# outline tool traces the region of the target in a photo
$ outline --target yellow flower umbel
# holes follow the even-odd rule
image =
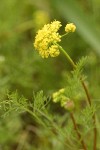
[[[65,26],[65,30],[67,33],[71,32],[75,32],[76,28],[76,26],[72,23],[70,23]]]
[[[57,103],[57,102],[61,101],[62,97],[63,97],[64,100],[64,95],[63,95],[65,91],[65,89],[63,88],[58,91],[54,93],[53,92],[52,98],[53,96],[53,102]],[[66,98],[66,97],[65,96],[65,98]]]
[[[60,54],[58,45],[55,44],[61,41],[61,37],[58,32],[59,28],[62,26],[60,22],[58,21],[54,21],[52,22],[51,23],[51,24],[44,25],[44,27],[40,30],[38,32],[35,38],[34,46],[37,51],[38,49],[39,54],[43,57],[41,58],[48,58],[49,56],[54,57],[58,56]]]
[[[75,105],[74,107],[74,102],[67,97],[66,97],[65,93],[65,89],[63,89],[65,88],[61,89],[58,91],[54,93],[53,94],[52,96],[54,104],[55,103],[60,102],[61,107],[62,107],[70,111],[74,109]]]
[[[54,104],[55,103],[60,102],[61,107],[62,107],[70,111],[74,109],[75,106],[73,101],[71,100],[67,97],[66,97],[65,93],[65,89],[63,88],[58,91],[54,93],[53,94],[52,96]]]

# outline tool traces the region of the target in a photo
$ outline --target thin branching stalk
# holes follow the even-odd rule
[[[89,93],[87,88],[83,80],[82,79],[81,77],[81,82],[83,87],[86,94],[89,105],[91,106],[91,101]]]
[[[97,135],[96,122],[96,117],[94,113],[93,117],[94,129],[94,145],[93,150],[96,150],[97,140]]]
[[[94,141],[93,150],[96,150],[97,140],[97,132],[96,125],[96,121],[95,112],[92,118],[93,119],[94,131]],[[91,100],[89,92],[85,83],[82,79],[82,77],[80,77],[80,80],[82,85],[87,97],[87,100],[90,106],[91,106]],[[63,52],[67,59],[70,63],[72,65],[73,69],[76,69],[76,66],[74,62],[71,58],[61,46],[59,46],[60,50]]]
[[[92,117],[93,118],[94,132],[94,141],[93,150],[96,150],[97,140],[97,134],[96,123],[96,119],[95,112]],[[84,81],[81,80],[81,82],[84,88],[85,92],[86,93],[89,105],[91,106],[91,99],[87,88],[84,82]]]
[[[75,64],[71,58],[68,54],[67,52],[66,54],[66,52],[62,47],[57,44],[62,52],[63,52],[67,59],[70,63],[74,69],[76,69],[76,65]]]
[[[74,117],[73,113],[70,113],[71,118],[74,126],[74,128],[77,134],[82,146],[84,150],[87,150],[87,148],[83,139],[82,138],[82,137],[79,131]]]

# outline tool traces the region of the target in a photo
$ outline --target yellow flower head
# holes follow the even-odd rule
[[[57,103],[58,102],[62,100],[62,96],[64,100],[65,95],[64,97],[64,95],[65,89],[63,88],[58,91],[54,93],[53,92],[52,98],[53,96],[53,102]]]
[[[76,26],[72,23],[70,23],[65,26],[65,30],[67,33],[71,32],[75,32],[76,28]]]
[[[60,54],[59,49],[59,48],[56,44],[56,43],[61,41],[61,37],[58,32],[59,28],[61,27],[61,23],[58,21],[55,21],[51,22],[51,24],[44,25],[44,27],[40,30],[38,32],[35,38],[34,46],[37,51],[38,49],[39,54],[43,57],[41,58],[48,58],[49,56],[54,57],[58,56]]]
[[[65,89],[63,88],[54,93],[53,94],[52,96],[54,104],[55,103],[60,102],[61,107],[66,108],[64,109],[70,110],[70,111],[74,109],[75,106],[74,101],[70,100],[70,98],[66,97],[65,93]]]

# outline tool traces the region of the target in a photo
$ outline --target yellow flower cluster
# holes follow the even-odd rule
[[[52,22],[51,23],[51,24],[44,25],[44,27],[40,30],[38,32],[35,38],[34,46],[37,51],[38,49],[39,54],[43,57],[41,58],[48,58],[49,56],[54,57],[58,56],[60,54],[59,50],[59,46],[57,45],[56,44],[56,43],[61,41],[61,37],[58,32],[59,28],[62,26],[60,22],[58,21],[54,21]]]
[[[54,103],[60,102],[61,106],[62,107],[68,110],[71,110],[75,107],[74,102],[67,97],[65,95],[65,89],[63,89],[65,88],[61,89],[58,91],[54,93],[53,92],[52,99],[53,97],[53,102],[56,102]]]
[[[75,32],[76,28],[76,26],[72,23],[70,23],[65,26],[65,30],[67,33],[71,32]]]
[[[58,102],[62,100],[60,99],[66,99],[66,97],[64,95],[65,89],[63,88],[58,91],[54,93],[53,92],[52,98],[53,96],[53,102],[57,103]]]

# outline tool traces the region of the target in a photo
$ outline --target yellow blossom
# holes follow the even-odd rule
[[[67,33],[71,32],[75,32],[76,28],[76,26],[72,23],[70,23],[65,26],[65,30]]]
[[[52,45],[49,49],[49,53],[51,57],[55,57],[59,55],[60,54],[59,49],[57,45]]]
[[[59,28],[61,27],[61,23],[58,21],[54,21],[52,22],[51,23],[51,24],[44,25],[44,27],[40,30],[38,31],[36,36],[35,39],[34,46],[35,48],[39,53],[42,57],[43,58],[48,58],[49,56],[54,57],[58,56],[60,54],[59,49],[59,47],[55,44],[61,41],[61,37],[58,32]]]
[[[57,91],[58,92],[53,93],[52,98],[53,96],[53,102],[56,102],[54,103],[61,101],[63,98],[64,100],[65,95],[64,97],[64,93],[65,89],[63,88]]]
[[[58,91],[63,94],[65,91],[65,89],[63,88]]]
[[[61,107],[62,107],[70,111],[74,109],[75,106],[74,101],[70,100],[71,99],[67,97],[65,93],[65,89],[63,88],[54,93],[53,94],[52,96],[54,104],[55,103],[60,102]]]

